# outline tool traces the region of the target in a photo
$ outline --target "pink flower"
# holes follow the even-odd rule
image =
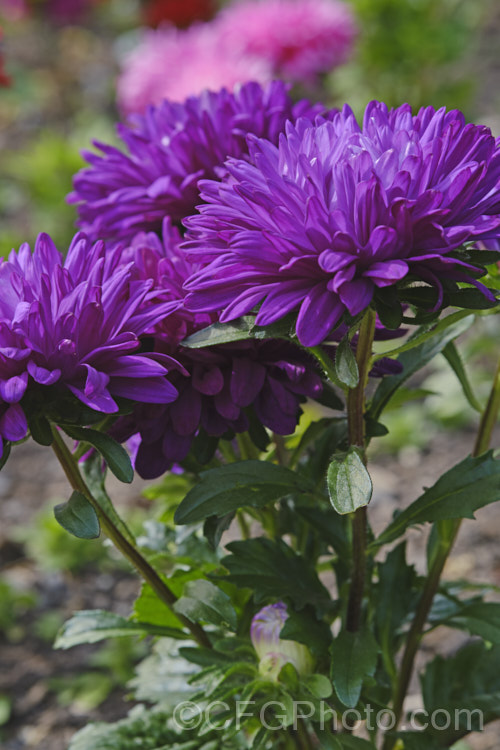
[[[220,14],[217,21],[218,31],[225,44],[236,53],[253,56],[270,65],[274,74],[295,81],[312,82],[318,74],[328,72],[346,60],[351,52],[356,32],[356,27],[352,13],[348,6],[338,0],[243,0],[228,5]]]
[[[125,113],[143,112],[149,104],[157,104],[166,98],[175,101],[182,101],[189,96],[201,94],[204,89],[216,91],[224,87],[231,90],[238,84],[251,80],[266,83],[272,79],[271,70],[267,63],[221,47],[220,40],[216,27],[212,24],[197,24],[182,32],[172,26],[164,26],[155,31],[147,31],[142,42],[126,59],[118,83],[118,101],[120,109]]]

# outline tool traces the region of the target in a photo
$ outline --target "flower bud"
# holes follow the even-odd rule
[[[280,639],[280,633],[288,617],[287,607],[282,601],[262,608],[253,618],[250,631],[252,643],[259,658],[259,671],[261,675],[273,681],[277,681],[281,669],[288,663],[292,664],[300,675],[305,675],[311,673],[313,668],[313,659],[309,650],[306,646],[295,641]]]

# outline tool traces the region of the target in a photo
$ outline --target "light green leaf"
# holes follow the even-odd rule
[[[114,613],[102,610],[84,610],[78,612],[63,625],[57,635],[54,647],[60,649],[67,649],[80,644],[97,642],[109,638],[152,634],[182,639],[190,638],[179,629],[151,625],[147,623],[134,622]]]
[[[357,362],[351,347],[348,336],[345,336],[338,345],[335,356],[335,370],[339,381],[350,389],[355,388],[359,380],[359,372]]]
[[[99,537],[100,531],[100,526],[96,512],[90,503],[84,495],[74,490],[68,502],[54,506],[54,514],[57,521],[63,528],[76,537],[80,539],[94,539]]]
[[[207,580],[202,579],[190,582],[186,586],[184,594],[174,605],[175,611],[196,623],[202,621],[236,630],[237,624],[237,616],[230,599],[222,590]]]
[[[340,514],[347,514],[367,505],[371,498],[373,488],[370,476],[360,456],[360,450],[352,445],[346,454],[339,454],[333,458],[328,468],[327,479],[328,490],[331,502],[335,510]]]

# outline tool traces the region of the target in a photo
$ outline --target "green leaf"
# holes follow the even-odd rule
[[[402,543],[388,554],[386,560],[378,565],[378,581],[375,598],[376,602],[375,619],[378,637],[387,658],[392,658],[393,646],[400,627],[412,610],[418,594],[416,587],[417,576],[414,567],[407,564],[406,559],[406,543]]]
[[[349,388],[355,388],[359,381],[359,373],[358,366],[347,335],[339,342],[335,356],[335,370],[338,378],[341,383]]]
[[[77,645],[88,643],[94,643],[105,639],[128,636],[153,634],[181,639],[190,638],[184,632],[179,629],[155,626],[146,623],[134,622],[114,613],[102,610],[84,610],[78,612],[63,625],[57,635],[54,647],[60,649],[67,649]]]
[[[186,586],[184,594],[174,605],[174,610],[195,623],[202,621],[236,630],[237,624],[237,616],[230,599],[222,590],[207,580],[202,579],[190,582]]]
[[[500,646],[489,648],[482,642],[472,642],[463,647],[450,658],[436,657],[427,667],[421,678],[424,705],[429,716],[439,709],[448,712],[452,717],[450,729],[434,729],[430,725],[426,731],[438,738],[442,746],[448,747],[471,731],[479,731],[482,719],[484,724],[500,718]],[[454,728],[457,721],[459,728]]]
[[[331,682],[325,675],[319,674],[313,674],[302,678],[302,683],[312,694],[315,698],[322,699],[326,699],[330,697],[333,691]]]
[[[223,534],[230,526],[235,516],[234,511],[221,517],[213,516],[208,517],[205,521],[203,529],[203,533],[211,549],[215,551],[219,544]]]
[[[488,602],[476,602],[461,609],[451,617],[443,620],[442,624],[451,627],[466,630],[472,635],[478,636],[496,645],[500,645],[500,603]]]
[[[313,610],[309,606],[298,612],[289,609],[288,617],[280,633],[280,639],[295,641],[306,645],[314,655],[321,657],[327,652],[332,639],[331,630],[325,621],[317,619]]]
[[[177,509],[174,519],[177,524],[197,523],[211,516],[223,516],[245,506],[262,507],[291,493],[315,491],[312,483],[304,477],[284,467],[262,461],[250,460],[235,463],[201,473],[201,480],[186,496]]]
[[[105,472],[103,472],[101,456],[97,453],[93,453],[84,461],[80,465],[81,471],[88,487],[99,506],[113,522],[123,535],[134,547],[136,543],[135,537],[115,509],[112,502],[107,493],[105,486]]]
[[[474,315],[469,314],[456,320],[450,325],[448,321],[446,326],[438,331],[435,328],[429,336],[425,336],[425,340],[416,347],[399,354],[397,359],[403,366],[402,372],[396,375],[384,377],[377,389],[371,402],[369,414],[374,419],[378,421],[383,410],[398,388],[412,375],[424,366],[435,356],[443,350],[447,344],[462,334],[471,326],[475,319]],[[446,321],[454,316],[447,316]],[[388,356],[386,353],[380,356]],[[424,329],[428,330],[424,325]]]
[[[355,633],[342,631],[334,641],[330,649],[332,657],[331,671],[332,679],[337,696],[342,703],[349,708],[355,708],[359,700],[363,683],[366,677],[371,677],[375,672],[379,647],[372,633],[367,628]]]
[[[333,458],[328,468],[327,477],[328,491],[332,505],[339,514],[345,514],[353,512],[369,503],[373,489],[370,476],[360,456],[360,450],[352,445],[346,454],[339,454]]]
[[[82,539],[94,539],[99,537],[100,533],[100,527],[98,518],[96,512],[90,503],[84,495],[75,490],[67,502],[54,507],[54,514],[57,521],[63,528],[76,537]]]
[[[249,339],[256,339],[260,340],[282,338],[288,340],[293,336],[296,315],[289,315],[276,323],[265,327],[255,326],[255,316],[244,316],[229,323],[216,323],[191,335],[181,342],[182,346],[188,348],[202,348]]]
[[[457,377],[461,385],[465,397],[472,408],[480,413],[482,412],[482,406],[478,401],[473,391],[470,383],[459,352],[458,351],[453,342],[449,342],[443,350],[442,353],[445,358]]]
[[[125,449],[111,437],[104,433],[94,430],[75,426],[63,425],[64,431],[72,438],[76,440],[88,443],[94,447],[103,457],[114,475],[121,481],[125,483],[131,483],[134,476],[134,471],[129,457]]]
[[[221,563],[230,572],[226,579],[239,587],[252,589],[257,604],[274,597],[280,599],[289,598],[298,610],[311,603],[321,615],[332,605],[330,595],[318,578],[313,566],[281,540],[272,541],[266,538],[256,538],[243,541],[233,542],[226,546],[231,554],[222,559]]]
[[[45,446],[51,446],[54,439],[50,423],[44,414],[33,414],[29,419],[29,428],[31,436],[38,444]]]
[[[180,628],[181,624],[177,616],[157,595],[149,584],[142,584],[141,592],[134,604],[134,619],[140,622],[167,627]],[[189,571],[176,573],[168,578],[164,577],[166,582],[171,590],[177,597],[181,597],[188,582],[199,578],[200,572],[195,570],[193,571]]]
[[[474,511],[500,499],[500,461],[493,458],[492,450],[478,457],[468,457],[444,474],[431,488],[426,490],[419,498],[397,516],[373,543],[372,548],[391,542],[403,534],[408,527],[427,522],[460,518],[474,518]]]

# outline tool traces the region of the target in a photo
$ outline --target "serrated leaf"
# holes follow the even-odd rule
[[[445,711],[455,719],[448,729],[435,729],[429,726],[427,732],[437,737],[442,745],[448,747],[469,732],[478,730],[481,722],[487,723],[500,718],[500,647],[487,648],[483,642],[474,642],[466,645],[449,658],[437,657],[427,666],[421,678],[424,706],[429,715],[438,710]],[[459,727],[454,726],[457,720]]]
[[[236,631],[237,623],[237,616],[230,599],[224,592],[212,583],[203,579],[190,582],[186,585],[184,594],[174,605],[175,612],[196,623],[203,621],[219,626],[224,626]]]
[[[333,642],[330,651],[332,657],[331,674],[335,691],[340,701],[349,708],[355,708],[359,700],[363,683],[366,678],[374,675],[376,666],[379,648],[377,643],[371,632],[366,628],[356,633],[342,631]]]
[[[241,541],[233,542],[226,546],[231,554],[222,559],[221,563],[230,572],[226,579],[239,587],[252,589],[257,604],[274,597],[281,599],[289,598],[294,604],[296,609],[300,610],[308,604],[314,606],[321,616],[331,605],[331,599],[328,592],[320,581],[312,565],[281,540],[274,541],[262,537]]]
[[[469,314],[464,317],[454,318],[455,322],[450,325],[449,321],[443,330],[435,331],[416,347],[399,354],[397,359],[403,366],[402,372],[396,375],[384,377],[377,389],[371,402],[369,412],[371,417],[378,421],[383,410],[398,388],[412,375],[424,366],[435,356],[443,350],[445,346],[467,330],[471,326],[475,319],[474,315]],[[380,356],[388,356],[386,353]]]
[[[84,495],[74,490],[68,502],[54,506],[54,515],[59,524],[67,531],[79,539],[94,539],[99,537],[100,533],[100,527],[98,518],[96,512],[90,503]]]
[[[125,449],[110,436],[99,431],[81,427],[64,425],[63,429],[71,438],[88,443],[94,447],[102,456],[115,476],[121,481],[125,483],[131,483],[134,476],[134,471],[129,457]]]
[[[67,649],[77,645],[88,643],[95,643],[108,638],[112,638],[137,635],[141,636],[152,634],[181,639],[190,638],[183,631],[173,628],[164,628],[152,626],[146,623],[134,622],[114,613],[102,610],[84,610],[78,612],[63,625],[58,633],[53,648],[62,649]]]
[[[335,356],[335,370],[338,378],[341,383],[349,388],[355,388],[359,381],[359,371],[355,356],[352,350],[348,336],[345,336],[340,342],[337,348]]]
[[[158,625],[164,627],[180,628],[181,624],[178,618],[162,600],[157,595],[149,584],[143,583],[139,597],[134,602],[134,619],[153,625]],[[181,597],[188,582],[199,578],[199,572],[195,570],[191,570],[184,572],[180,572],[164,579],[171,590],[177,597]]]
[[[391,542],[403,534],[408,527],[427,522],[460,518],[473,518],[476,510],[500,499],[500,461],[493,458],[492,450],[478,457],[468,457],[444,474],[431,488],[426,490],[419,498],[397,516],[373,543],[373,547]]]
[[[468,631],[472,635],[478,636],[496,645],[500,645],[500,603],[490,602],[476,602],[460,609],[450,617],[446,618],[441,621],[444,625]]]
[[[373,489],[370,476],[360,456],[359,449],[352,445],[346,455],[341,453],[338,457],[334,456],[328,468],[327,477],[327,483],[330,500],[335,510],[340,514],[345,514],[353,512],[369,503]]]
[[[201,480],[186,496],[177,509],[174,519],[177,524],[197,523],[211,516],[224,516],[244,506],[262,507],[289,494],[296,492],[314,492],[314,487],[308,479],[284,467],[262,461],[250,460],[235,463],[201,473]]]

